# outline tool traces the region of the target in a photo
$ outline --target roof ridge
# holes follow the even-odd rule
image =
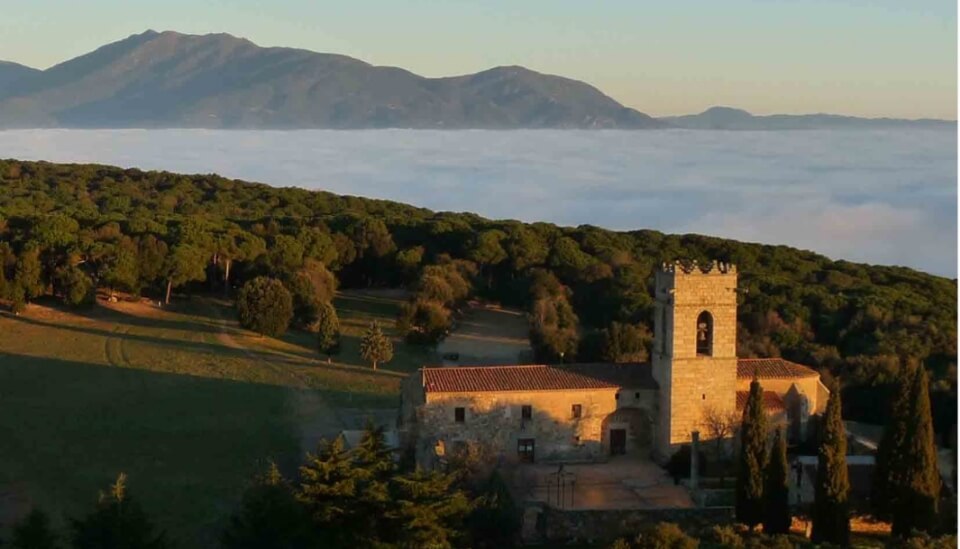
[[[421,370],[449,370],[458,369],[462,370],[471,369],[495,369],[518,368],[541,368],[550,367],[550,365],[544,364],[528,364],[506,365],[500,364],[502,365],[474,365],[440,366],[425,366],[421,367]]]

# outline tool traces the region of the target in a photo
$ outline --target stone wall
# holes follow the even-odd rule
[[[517,444],[519,439],[534,439],[536,461],[563,460],[597,460],[606,454],[609,442],[602,428],[605,419],[617,409],[616,388],[605,389],[566,391],[448,393],[427,393],[425,404],[418,411],[421,450],[428,450],[440,440],[448,452],[454,450],[458,443],[481,442],[494,449],[503,462],[511,462],[517,460]],[[522,408],[525,404],[531,406],[532,417],[528,420],[522,419]],[[455,422],[455,409],[459,407],[464,408],[464,422]],[[581,405],[581,418],[573,418],[572,411],[574,403]]]
[[[737,366],[736,346],[737,274],[733,266],[684,269],[677,265],[669,265],[655,274],[655,334],[663,340],[654,343],[653,375],[660,387],[660,395],[657,453],[661,459],[667,458],[680,444],[689,443],[692,430],[703,430],[703,412],[709,408],[721,412],[733,412],[736,406]],[[706,355],[697,355],[697,319],[704,311],[712,316],[711,353]]]
[[[716,524],[728,524],[734,521],[734,510],[730,507],[675,509],[624,510],[559,510],[545,505],[538,518],[538,532],[540,539],[554,544],[573,541],[609,542],[622,537],[632,539],[645,527],[661,522],[670,522],[678,524],[682,529],[690,531],[700,530]]]

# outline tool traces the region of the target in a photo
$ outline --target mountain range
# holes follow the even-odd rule
[[[516,128],[615,129],[693,128],[702,129],[787,129],[829,127],[861,127],[956,124],[944,121],[910,121],[817,115],[801,116],[755,116],[740,110],[718,107],[696,115],[658,119],[619,103],[587,83],[558,76],[543,74],[518,66],[499,67],[463,76],[427,78],[397,67],[376,66],[345,56],[290,48],[264,47],[228,34],[190,35],[173,32],[147,31],[107,45],[42,71],[0,60],[0,128],[279,128],[385,128],[512,129]]]

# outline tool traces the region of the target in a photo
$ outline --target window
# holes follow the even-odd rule
[[[524,463],[533,463],[535,459],[535,443],[534,439],[518,439],[517,451],[519,460]]]
[[[635,392],[635,399],[638,400],[640,399],[640,392]]]
[[[577,419],[581,418],[582,414],[582,405],[580,404],[573,404],[572,407],[572,418]]]
[[[528,420],[532,419],[532,405],[522,405],[521,410],[521,420]]]
[[[464,423],[465,419],[465,408],[461,407],[455,407],[455,422],[460,423]]]
[[[697,319],[697,323],[696,352],[698,356],[712,356],[712,343],[713,321],[710,312],[702,311]]]

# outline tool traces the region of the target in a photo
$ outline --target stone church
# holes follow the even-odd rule
[[[751,380],[756,377],[763,386],[765,408],[775,421],[786,425],[788,435],[796,440],[803,435],[809,417],[824,410],[828,393],[815,370],[780,358],[746,359],[736,357],[737,273],[734,265],[714,262],[704,265],[678,262],[664,265],[655,274],[654,341],[650,363],[423,367],[404,381],[398,427],[420,464],[429,468],[469,443],[481,444],[503,461],[597,461],[621,454],[651,457],[662,462],[698,430],[703,440],[709,439],[713,423],[737,421],[746,400]]]

